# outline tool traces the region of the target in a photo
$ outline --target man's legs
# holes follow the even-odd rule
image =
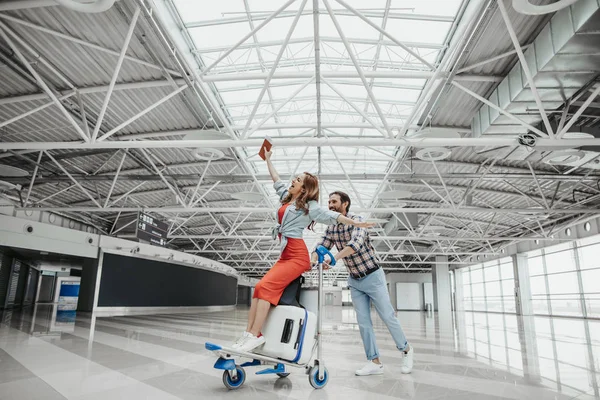
[[[404,374],[410,374],[413,368],[413,360],[414,350],[408,343],[404,333],[396,316],[387,290],[387,286],[383,270],[379,270],[368,276],[374,278],[369,281],[369,285],[364,288],[365,292],[370,296],[380,317],[385,323],[395,342],[397,348],[403,352],[403,357],[401,371]]]
[[[378,349],[376,343],[374,330],[370,314],[370,308],[371,300],[369,296],[355,286],[359,286],[359,281],[349,278],[349,284],[353,305],[356,312],[357,320],[365,352],[368,360],[378,359],[379,355]]]
[[[369,285],[367,294],[370,296],[377,311],[381,319],[385,323],[395,342],[397,348],[403,352],[406,348],[408,343],[400,324],[396,316],[388,293],[383,270],[380,270],[373,273],[373,278],[378,278],[370,281],[371,285]]]

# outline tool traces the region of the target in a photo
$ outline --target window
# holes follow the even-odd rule
[[[534,313],[543,315],[600,317],[600,287],[598,283],[600,279],[600,235],[549,247],[528,254],[528,268],[530,279],[531,295]]]
[[[343,289],[342,292],[342,303],[351,304],[352,304],[352,300],[350,290],[348,289]]]
[[[514,286],[514,276],[512,258],[507,257],[497,260],[491,261],[461,269],[464,309],[474,311],[508,312],[515,313]]]

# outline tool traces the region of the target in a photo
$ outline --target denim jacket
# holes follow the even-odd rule
[[[319,205],[317,201],[309,201],[308,204],[309,211],[306,215],[303,209],[297,210],[294,203],[287,207],[282,218],[282,223],[277,225],[272,232],[273,240],[281,233],[281,242],[280,251],[283,252],[287,243],[287,238],[303,238],[303,231],[314,219],[314,221],[328,225],[336,224],[340,213],[328,209]],[[279,180],[273,185],[281,201],[289,192],[283,180]],[[276,211],[276,221],[279,221],[278,216]]]

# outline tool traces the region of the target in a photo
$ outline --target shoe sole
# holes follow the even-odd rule
[[[264,345],[265,342],[261,342],[263,343],[257,344],[258,345],[251,347],[253,348],[249,348],[239,349],[242,351],[247,352],[251,352],[256,349],[263,345]]]
[[[355,376],[364,376],[377,375],[381,375],[385,372],[383,371],[375,371],[377,372],[367,373],[359,373],[355,372]]]

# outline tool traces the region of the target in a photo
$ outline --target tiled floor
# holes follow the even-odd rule
[[[379,345],[386,368],[384,376],[354,377],[354,370],[364,365],[364,354],[352,307],[327,307],[324,311],[324,359],[330,372],[330,381],[323,390],[313,390],[302,369],[292,369],[289,378],[253,375],[256,370],[249,368],[246,383],[238,391],[228,391],[221,382],[222,372],[212,368],[216,357],[203,348],[206,341],[228,343],[243,330],[247,313],[246,308],[230,312],[98,318],[82,313],[61,313],[51,306],[40,306],[20,311],[4,311],[0,324],[0,399],[240,399],[548,399],[597,399],[600,356],[600,321],[540,318],[519,319],[513,315],[473,313],[460,313],[453,320],[441,321],[434,315],[412,312],[399,312],[398,316],[416,352],[415,367],[411,376],[399,373],[400,356],[381,321],[374,315]]]

